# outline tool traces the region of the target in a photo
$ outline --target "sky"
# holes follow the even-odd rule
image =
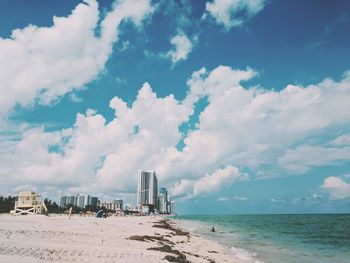
[[[350,213],[350,2],[346,0],[314,0],[297,2],[290,0],[103,0],[74,1],[0,0],[0,195],[16,195],[19,190],[34,190],[58,202],[60,195],[84,193],[96,195],[103,201],[123,198],[126,203],[136,203],[137,170],[156,170],[160,187],[165,186],[176,203],[176,211],[181,214],[297,213]]]

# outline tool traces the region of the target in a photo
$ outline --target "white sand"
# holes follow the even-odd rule
[[[75,216],[70,220],[65,216],[52,216],[48,217],[39,215],[27,216],[7,216],[0,216],[0,262],[130,262],[169,262],[163,258],[168,255],[177,257],[176,254],[157,251],[146,249],[153,247],[160,247],[165,244],[171,246],[173,250],[177,250],[184,254],[189,262],[237,262],[230,253],[228,249],[216,243],[194,235],[186,236],[175,235],[173,230],[151,227],[162,218],[150,217],[110,217],[106,219],[100,219],[92,217],[83,217]],[[140,241],[127,239],[134,235],[164,236],[165,241]]]

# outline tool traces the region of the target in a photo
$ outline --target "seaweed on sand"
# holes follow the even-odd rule
[[[165,219],[157,222],[156,223],[158,224],[153,225],[153,227],[166,229],[175,232],[175,235],[181,236],[185,236],[189,237],[190,236],[189,232],[184,231],[180,229],[174,227],[168,222],[170,221]]]
[[[164,245],[160,247],[152,247],[147,249],[149,250],[153,250],[168,253],[176,255],[177,256],[168,255],[164,257],[164,259],[170,262],[189,263],[191,262],[187,260],[185,255],[181,252],[172,248],[172,247],[168,245]]]
[[[154,241],[165,242],[170,244],[174,244],[173,242],[169,240],[164,238],[164,236],[157,236],[141,235],[143,236],[138,235],[134,235],[127,238],[130,240],[134,240],[144,242],[149,242],[147,241],[156,242]]]

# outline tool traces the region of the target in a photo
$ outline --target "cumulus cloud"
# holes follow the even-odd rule
[[[325,179],[323,184],[321,187],[329,191],[330,195],[330,199],[337,200],[337,199],[341,199],[350,198],[350,184],[345,182],[341,178],[333,176],[330,176]]]
[[[147,82],[139,91],[137,98],[129,108],[123,100],[117,97],[110,101],[110,107],[114,109],[116,116],[112,121],[107,123],[105,118],[92,109],[87,110],[85,114],[77,114],[76,120],[73,127],[55,132],[45,132],[43,128],[30,128],[24,132],[19,142],[10,150],[0,156],[0,164],[5,168],[1,170],[0,181],[5,182],[11,178],[11,183],[16,185],[32,183],[42,185],[63,185],[71,191],[83,191],[87,190],[94,191],[98,189],[121,191],[133,191],[137,169],[153,169],[167,149],[177,143],[181,135],[177,130],[179,125],[190,115],[191,108],[183,106],[171,95],[164,98],[158,98]]]
[[[319,146],[302,145],[294,149],[288,149],[285,154],[278,159],[279,164],[284,168],[290,171],[298,173],[303,173],[311,169],[312,167],[330,165],[336,165],[350,159],[350,147],[338,148],[323,147]]]
[[[227,31],[233,28],[241,26],[244,22],[252,17],[262,10],[266,4],[266,0],[215,0],[212,2],[207,2],[206,7],[207,12],[204,17],[208,15],[214,18],[217,24],[222,24]]]
[[[187,37],[184,33],[181,32],[171,38],[170,42],[172,46],[172,48],[167,52],[158,52],[158,53],[147,50],[144,51],[144,55],[149,58],[154,58],[168,60],[170,59],[173,67],[180,62],[186,60],[192,51],[193,48],[197,41],[197,37],[195,37],[191,39]]]
[[[200,32],[198,21],[194,20],[192,12],[192,4],[187,0],[181,0],[177,1],[169,0],[164,0],[157,4],[157,9],[155,12],[157,16],[158,11],[161,16],[171,17],[171,21],[170,30],[177,33],[171,33],[170,43],[171,47],[170,50],[161,52],[157,51],[147,50],[144,51],[144,55],[149,58],[167,60],[171,60],[173,67],[180,62],[186,60],[196,45],[198,41],[199,30]]]
[[[341,135],[336,138],[332,141],[329,143],[333,146],[350,146],[350,134],[343,134],[345,135]]]
[[[54,17],[52,27],[41,27],[30,25],[22,29],[13,30],[10,38],[0,38],[0,90],[0,115],[4,115],[16,105],[25,107],[37,103],[45,105],[55,102],[63,95],[79,88],[94,79],[103,68],[112,50],[112,45],[117,41],[119,32],[118,28],[122,21],[130,20],[137,25],[153,10],[149,0],[118,1],[112,10],[99,23],[99,13],[97,1],[91,0],[78,4],[68,17]],[[99,28],[100,35],[95,34]]]
[[[222,169],[219,169],[210,175],[207,174],[207,175],[201,178],[197,181],[196,182],[193,187],[193,196],[197,196],[202,194],[204,193],[208,193],[213,192],[218,190],[224,185],[229,186],[234,180],[238,179],[247,178],[247,176],[240,173],[238,168],[231,165],[230,165]]]
[[[43,188],[52,187],[64,188],[68,191],[110,191],[131,192],[135,190],[137,171],[141,169],[156,169],[160,184],[170,187],[172,196],[206,196],[238,180],[262,176],[271,172],[271,167],[283,175],[301,174],[313,167],[327,164],[340,165],[349,160],[348,147],[339,147],[329,148],[329,143],[323,143],[322,134],[327,133],[327,140],[337,138],[340,133],[333,134],[335,126],[344,131],[350,122],[350,84],[350,74],[345,74],[342,80],[337,82],[329,79],[307,87],[289,85],[280,91],[267,90],[257,87],[245,88],[242,84],[258,74],[250,68],[240,70],[220,66],[210,71],[204,68],[194,72],[188,82],[188,93],[182,101],[172,96],[158,97],[147,82],[140,89],[135,100],[129,105],[117,96],[110,101],[110,106],[115,112],[114,118],[107,123],[105,117],[93,110],[77,114],[76,120],[73,126],[64,130],[46,131],[45,127],[25,128],[14,140],[9,136],[3,136],[0,142],[7,146],[0,154],[0,184],[2,189],[14,189],[15,186],[33,184]],[[194,129],[182,134],[179,127],[193,118],[199,119]],[[204,97],[208,103],[198,116],[194,116],[196,105]],[[304,145],[306,139],[315,143]],[[314,152],[318,153],[311,156],[319,161],[308,158]],[[178,147],[180,141],[183,147]]]
[[[196,181],[195,180],[181,179],[180,181],[175,183],[170,190],[172,196],[177,197],[182,197],[186,196],[187,197],[191,196],[191,195],[193,191],[193,187]]]
[[[192,49],[192,44],[191,40],[184,34],[182,33],[173,37],[170,42],[172,44],[173,48],[168,52],[167,56],[171,58],[172,63],[175,64],[180,61],[182,60],[186,60]]]
[[[207,174],[197,180],[182,180],[171,189],[171,192],[177,196],[185,196],[191,198],[206,194],[215,192],[219,190],[224,186],[229,187],[235,180],[246,180],[250,177],[246,174],[241,173],[238,168],[231,165],[229,165],[222,169],[217,170],[211,174]]]
[[[208,106],[200,113],[197,128],[188,134],[184,141],[185,146],[181,153],[181,159],[175,153],[171,165],[182,172],[188,169],[199,169],[211,169],[212,165],[224,165],[233,164],[251,169],[257,173],[262,171],[262,175],[271,173],[266,168],[270,165],[279,169],[278,174],[289,174],[297,170],[302,173],[316,165],[331,164],[338,165],[349,159],[348,149],[327,149],[323,151],[322,146],[299,146],[295,155],[300,157],[293,160],[293,146],[297,144],[302,145],[304,138],[319,138],[319,134],[335,126],[346,127],[350,122],[349,110],[350,90],[350,81],[349,74],[345,74],[343,80],[337,82],[327,79],[319,84],[303,87],[290,85],[278,92],[254,87],[249,89],[243,88],[240,83],[253,77],[257,74],[251,69],[241,70],[234,70],[228,67],[220,66],[209,73],[204,69],[195,72],[189,82],[190,92],[183,103],[190,103],[204,97],[208,98]],[[331,153],[330,157],[320,155],[320,161],[310,160],[301,150],[310,152],[317,149],[321,151],[318,155]],[[259,168],[264,165],[264,169]]]

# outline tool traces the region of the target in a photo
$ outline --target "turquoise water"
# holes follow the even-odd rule
[[[327,214],[311,215],[222,215],[218,216],[206,215],[184,216],[176,216],[180,224],[194,232],[216,240],[217,241],[230,247],[233,254],[244,262],[299,263],[350,263],[350,214]],[[211,233],[209,230],[213,225],[216,229],[216,233]]]

